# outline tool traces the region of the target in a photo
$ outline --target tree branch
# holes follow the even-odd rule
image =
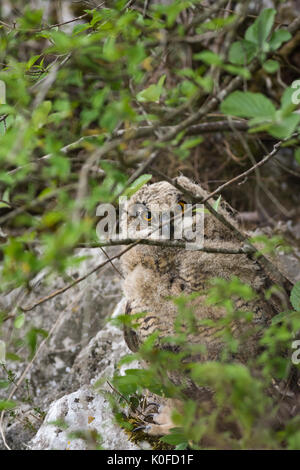
[[[168,240],[142,239],[128,238],[124,239],[120,238],[121,239],[111,239],[104,242],[100,242],[94,246],[105,246],[128,245],[135,243],[136,244],[164,247],[165,248],[175,248],[182,249],[186,248],[187,242],[183,241],[173,240]],[[248,247],[235,249],[232,244],[228,243],[227,246],[229,247],[222,247],[222,248],[211,245],[212,246],[207,245],[202,247],[194,248],[196,249],[192,251],[198,251],[210,253],[233,254],[244,254],[248,252]],[[222,245],[226,245],[225,241]]]

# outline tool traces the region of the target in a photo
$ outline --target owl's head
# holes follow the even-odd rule
[[[195,229],[195,223],[199,219],[200,214],[190,210],[194,199],[188,196],[166,181],[162,181],[154,184],[145,185],[138,191],[126,202],[121,220],[121,234],[131,238],[145,238],[151,236],[152,239],[189,239],[189,237],[179,236],[178,234],[189,230]],[[194,184],[187,177],[180,177],[175,181],[185,189],[189,191],[192,195],[205,197],[206,193],[202,188]]]
[[[233,232],[200,205],[191,210],[195,198],[206,198],[208,193],[200,186],[183,176],[176,178],[176,183],[184,189],[181,191],[166,181],[145,185],[130,198],[124,205],[120,221],[120,231],[121,238],[149,238],[153,240],[178,240],[190,243],[189,248],[194,249],[203,244],[204,238],[211,241],[228,241],[233,239]],[[216,210],[233,225],[238,226],[234,216],[235,212],[225,200],[222,199]],[[211,205],[215,202],[210,200]],[[190,196],[186,196],[187,191]]]

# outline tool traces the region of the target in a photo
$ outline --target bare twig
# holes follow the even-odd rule
[[[227,7],[225,8],[218,8],[218,10],[229,13],[233,14],[237,13],[235,11]],[[212,7],[207,5],[199,4],[198,7],[200,8],[212,10]],[[249,18],[255,19],[259,17],[256,15],[251,14],[247,14],[246,17]],[[279,25],[281,26],[285,26],[285,27],[289,26],[288,24],[279,22],[278,21],[274,21],[274,23]]]
[[[186,242],[182,241],[172,240],[144,239],[127,238],[125,239],[119,238],[121,239],[111,239],[106,242],[99,242],[98,246],[106,246],[125,245],[129,245],[135,243],[145,245],[156,246],[166,248],[173,248],[182,249],[186,248]],[[210,253],[235,254],[244,254],[248,251],[248,247],[235,249],[232,244],[229,243],[226,249],[226,242],[224,242],[222,247],[210,246],[206,245],[202,247],[198,247],[193,251],[198,251]]]
[[[139,243],[139,241],[137,241],[116,255],[101,263],[94,268],[83,276],[75,280],[75,281],[60,289],[59,289],[45,297],[39,300],[35,303],[30,306],[19,307],[24,311],[29,311],[40,305],[45,302],[65,292],[76,285],[83,281],[103,267],[107,264],[120,257],[131,249]]]
[[[218,121],[206,122],[190,126],[186,131],[186,135],[196,135],[211,132],[232,132],[234,127],[241,131],[246,131],[249,127],[247,121],[239,120],[232,120],[230,124],[228,120],[222,120]],[[144,126],[133,128],[119,130],[114,133],[113,138],[122,137],[127,141],[152,135],[156,129],[156,125],[151,126]],[[104,134],[94,134],[90,136],[82,136],[77,140],[68,144],[60,149],[60,152],[65,154],[78,148],[85,142]],[[25,167],[30,165],[34,166],[51,158],[54,154],[50,153],[39,158],[35,161],[30,162],[24,165],[18,167],[8,172],[10,175],[14,174]],[[122,143],[121,139],[108,142],[103,146],[105,146],[101,154],[102,155],[112,150]],[[172,131],[174,126],[163,126],[158,128],[164,133]],[[1,116],[0,121],[4,119]]]
[[[8,116],[8,114],[5,114],[0,117],[0,122],[5,121],[5,120]]]
[[[258,168],[264,165],[265,164],[278,152],[284,141],[278,141],[274,146],[271,152],[268,154],[261,160],[244,172],[233,178],[217,188],[217,189],[212,192],[203,200],[202,201],[203,204],[213,197],[218,194],[230,185],[239,181],[245,178],[246,177]]]
[[[106,257],[109,261],[114,270],[118,273],[121,278],[124,279],[124,277],[122,273],[120,271],[111,260],[109,256],[102,246],[104,245],[100,246],[100,249],[102,252]]]

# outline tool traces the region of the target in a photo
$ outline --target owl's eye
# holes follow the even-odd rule
[[[152,215],[150,211],[145,211],[142,215],[143,219],[148,222],[151,221],[152,217]]]
[[[184,212],[185,206],[186,202],[185,204],[185,201],[181,200],[177,203],[180,205],[182,212]]]

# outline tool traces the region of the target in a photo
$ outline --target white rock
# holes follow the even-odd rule
[[[108,403],[103,396],[96,394],[87,387],[84,387],[79,390],[63,397],[51,404],[43,425],[30,443],[29,448],[35,450],[86,450],[93,447],[92,442],[89,444],[89,437],[92,441],[91,431],[96,430],[101,437],[101,445],[104,449],[133,450],[139,449],[136,445],[128,441],[128,437],[125,433],[118,425],[114,423],[113,416]],[[78,431],[84,432],[88,439],[81,439],[69,437],[69,433]],[[59,420],[63,422],[69,427],[65,430],[51,423]]]
[[[141,448],[128,441],[128,436],[116,423],[109,404],[105,397],[94,390],[93,385],[98,379],[110,378],[116,370],[119,360],[130,352],[125,343],[121,329],[108,322],[105,326],[78,355],[73,368],[67,375],[71,376],[75,374],[80,377],[81,386],[77,391],[65,395],[51,404],[43,424],[29,444],[29,448],[35,450],[71,450],[95,448],[95,443],[92,438],[92,430],[96,431],[101,437],[101,448],[112,450],[135,450]],[[122,300],[115,309],[113,317],[120,315],[124,310],[124,300]],[[81,432],[85,434],[85,439],[76,438],[68,436],[74,432]],[[67,427],[51,424],[58,421],[64,423]],[[139,367],[136,361],[126,367]],[[95,367],[95,362],[97,366],[93,376],[92,373]],[[125,373],[124,365],[121,373]]]

